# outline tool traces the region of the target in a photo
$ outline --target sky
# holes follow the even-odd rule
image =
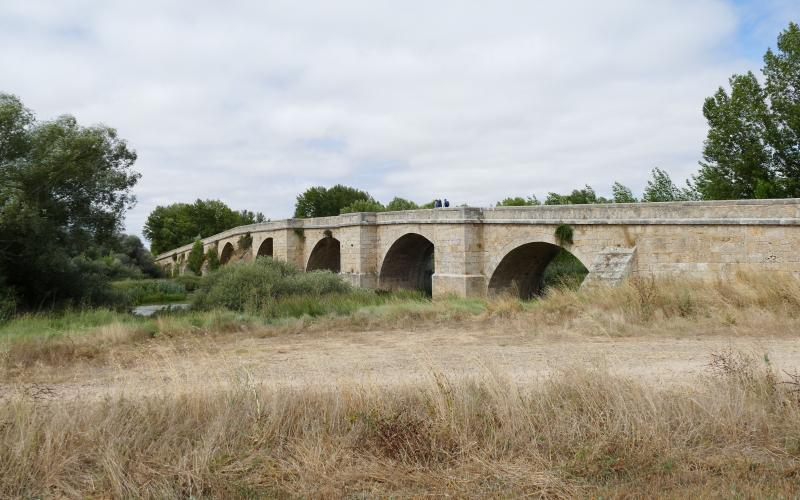
[[[680,183],[696,171],[707,129],[701,103],[733,74],[760,70],[764,53],[790,21],[800,22],[800,2],[783,0],[653,0],[469,1],[370,0],[306,1],[65,1],[1,0],[0,11],[0,91],[15,94],[43,121],[71,113],[82,125],[103,124],[116,128],[138,155],[135,167],[143,176],[135,188],[138,204],[127,214],[126,231],[139,235],[148,214],[158,205],[209,198],[222,200],[233,208],[260,211],[273,220],[292,216],[296,195],[311,186],[341,183],[365,189],[383,203],[398,195],[420,202],[446,197],[456,205],[488,206],[505,197],[567,192],[587,184],[606,196],[615,180],[640,193],[654,167],[664,168]]]

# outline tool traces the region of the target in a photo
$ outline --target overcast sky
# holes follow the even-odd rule
[[[146,216],[156,205],[205,198],[221,199],[236,209],[261,211],[274,220],[291,216],[296,195],[309,186],[341,183],[364,188],[384,203],[396,195],[422,202],[445,196],[456,204],[489,205],[508,195],[544,197],[548,191],[568,191],[588,183],[607,195],[614,180],[622,181],[639,194],[654,166],[665,168],[680,182],[696,170],[707,127],[701,113],[702,102],[733,73],[760,69],[762,55],[790,20],[800,21],[800,2],[787,0],[707,0],[415,1],[150,1],[69,1],[1,0],[0,11],[0,91],[16,94],[44,120],[71,113],[83,124],[103,123],[115,127],[140,155],[135,168],[144,175],[135,190],[140,203],[127,217],[127,231],[139,235]]]

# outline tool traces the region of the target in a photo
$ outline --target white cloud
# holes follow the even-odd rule
[[[606,193],[615,179],[640,189],[654,165],[668,169],[677,180],[695,172],[706,127],[700,111],[703,100],[732,73],[759,66],[729,50],[736,41],[742,11],[721,0],[621,0],[613,2],[439,1],[408,0],[404,2],[367,1],[311,2],[60,2],[45,9],[29,1],[5,2],[0,9],[0,90],[16,93],[43,118],[69,112],[85,123],[102,122],[116,127],[140,153],[137,167],[144,175],[136,190],[140,203],[128,217],[128,230],[139,234],[146,215],[156,204],[218,197],[236,208],[260,210],[273,218],[290,216],[296,194],[307,186],[340,182],[364,188],[385,201],[396,194],[422,201],[443,195],[458,203],[487,204],[506,196],[569,190],[587,183]],[[787,3],[775,0],[775,9],[786,15]]]

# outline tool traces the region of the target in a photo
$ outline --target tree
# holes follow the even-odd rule
[[[357,200],[345,207],[341,208],[340,214],[360,212],[382,212],[386,211],[386,207],[379,202],[371,198],[367,200]]]
[[[567,195],[562,195],[553,192],[549,192],[544,204],[547,205],[584,204],[609,203],[610,200],[603,197],[598,197],[592,187],[587,185],[582,189],[576,189]]]
[[[775,172],[783,186],[783,196],[800,197],[800,27],[795,23],[791,23],[778,37],[776,54],[770,48],[764,56],[765,65],[763,72],[766,78],[766,89],[771,104],[772,126],[770,140],[774,149],[774,164]]]
[[[205,258],[202,241],[197,238],[194,243],[187,259],[187,268],[197,275],[201,275],[202,267]]]
[[[206,260],[208,264],[208,270],[213,271],[220,267],[220,263],[218,253],[216,247],[211,247],[206,254],[205,260]]]
[[[299,218],[307,218],[316,217],[335,216],[340,214],[342,209],[346,207],[351,206],[357,201],[375,201],[367,192],[354,188],[338,184],[330,188],[319,186],[310,188],[301,194],[297,196],[297,198],[294,217]]]
[[[634,196],[631,189],[624,185],[618,182],[614,182],[612,186],[613,200],[614,203],[634,203],[638,201]]]
[[[643,202],[652,202],[684,201],[697,199],[697,195],[690,187],[684,188],[679,188],[675,185],[666,171],[657,167],[652,170],[652,179],[648,181],[643,193]]]
[[[778,37],[778,51],[767,50],[762,71],[767,83],[763,88],[751,71],[744,75],[734,75],[729,79],[730,92],[720,87],[713,96],[706,99],[703,109],[709,128],[699,172],[694,178],[694,186],[703,199],[726,199],[800,196],[800,29],[797,24],[792,23]]]
[[[193,204],[179,203],[156,207],[147,218],[143,231],[144,236],[151,242],[151,250],[155,255],[190,243],[199,237],[207,237],[235,227],[264,221],[264,216],[260,213],[255,213],[245,210],[238,212],[233,210],[220,200],[202,200],[198,199]]]
[[[418,204],[412,201],[399,197],[394,197],[386,206],[386,211],[394,211],[415,210],[420,208]]]
[[[508,197],[498,202],[497,202],[496,206],[537,206],[541,204],[535,195],[531,195],[531,196],[527,198],[517,197]]]
[[[131,170],[137,156],[111,127],[101,126],[83,127],[71,116],[65,115],[48,122],[39,122],[17,97],[0,93],[0,276],[23,308],[36,308],[59,304],[66,301],[96,303],[105,300],[109,293],[104,263],[88,258],[86,252],[95,247],[113,248],[126,211],[136,203],[131,191],[141,175]]]
[[[702,112],[709,123],[709,131],[704,146],[700,172],[695,178],[695,186],[705,199],[744,199],[777,195],[771,149],[768,143],[769,130],[773,127],[765,93],[752,72],[745,75],[734,75],[730,80],[731,91],[730,95],[721,87],[713,97],[706,99]]]

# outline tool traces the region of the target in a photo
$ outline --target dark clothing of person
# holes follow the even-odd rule
[[[450,205],[449,201],[446,198],[444,201],[444,207],[449,207]]]

